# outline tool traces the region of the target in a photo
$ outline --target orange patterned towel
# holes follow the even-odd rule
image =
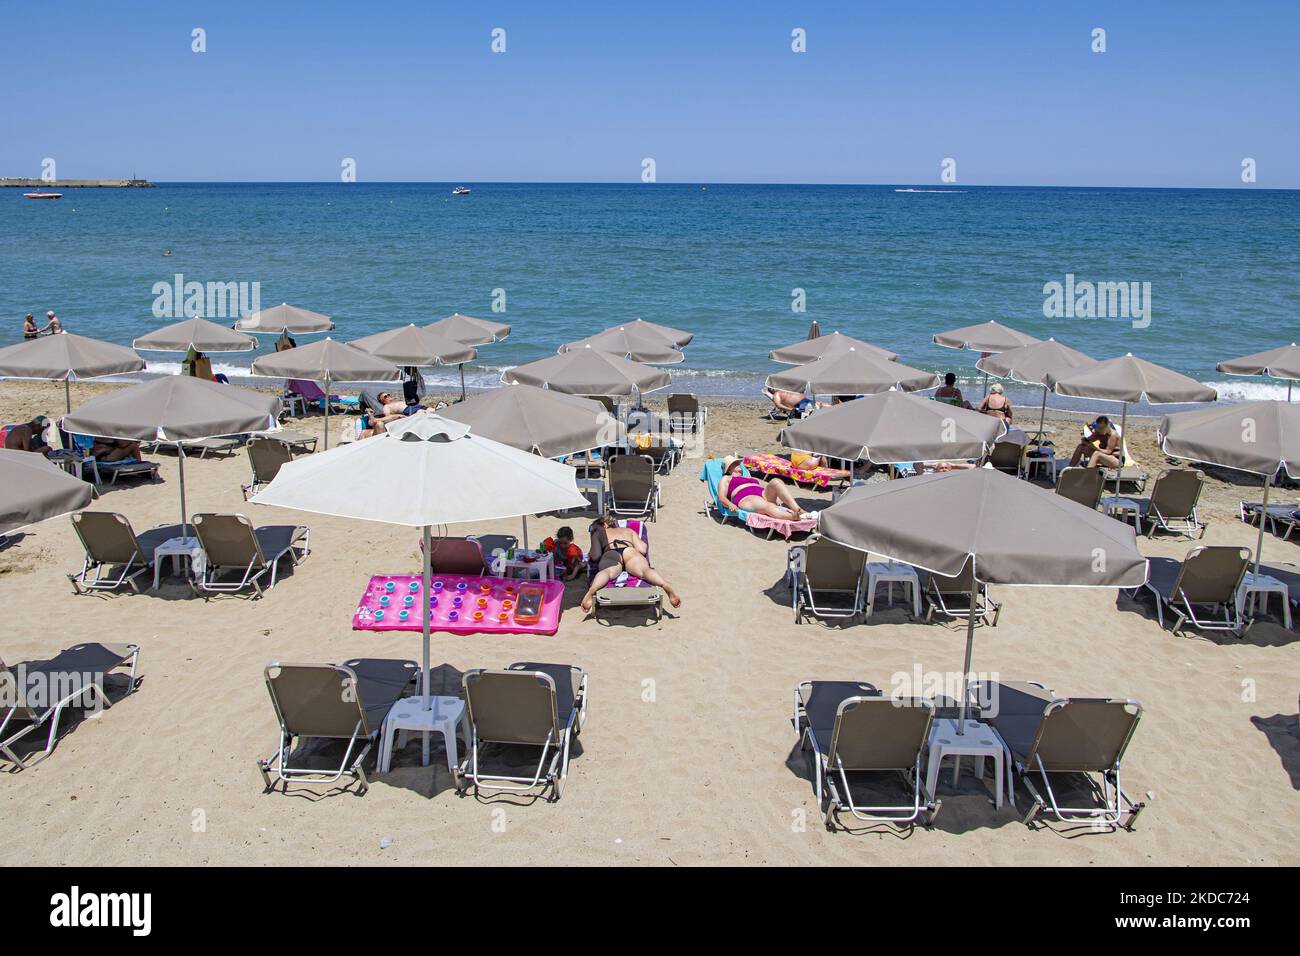
[[[822,467],[811,469],[794,467],[789,459],[779,455],[768,453],[760,453],[744,456],[744,466],[754,472],[783,477],[800,484],[812,485],[823,490],[833,483],[848,480],[850,476],[849,471]]]

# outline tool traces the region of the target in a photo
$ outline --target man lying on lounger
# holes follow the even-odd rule
[[[591,611],[595,593],[625,572],[662,589],[674,608],[681,606],[681,598],[672,586],[650,565],[646,556],[647,546],[640,536],[630,529],[619,526],[618,520],[613,514],[607,514],[593,522],[590,557],[597,562],[598,570],[581,602],[583,611]]]
[[[1116,468],[1121,466],[1121,436],[1111,427],[1107,416],[1100,416],[1096,420],[1091,431],[1078,443],[1070,461],[1070,467],[1077,467],[1084,456],[1088,456],[1087,467],[1099,467]]]

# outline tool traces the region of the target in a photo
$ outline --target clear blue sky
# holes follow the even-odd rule
[[[785,2],[519,3],[228,0],[203,3],[49,1],[6,8],[0,40],[0,175],[38,175],[43,157],[55,157],[60,178],[117,177],[207,181],[338,180],[341,159],[355,157],[359,180],[638,181],[643,157],[655,158],[660,182],[930,183],[938,181],[941,159],[954,157],[959,183],[1239,187],[1242,158],[1258,161],[1258,188],[1300,188],[1300,3],[1290,0],[1071,3],[1058,0],[796,3]],[[1090,52],[1092,28],[1107,30],[1107,53]],[[192,28],[207,30],[207,53],[191,53]],[[506,29],[507,53],[491,53],[492,28]],[[794,27],[807,29],[807,53],[790,51]]]

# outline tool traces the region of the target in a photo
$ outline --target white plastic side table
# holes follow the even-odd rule
[[[958,720],[942,718],[933,722],[929,742],[929,757],[927,775],[927,789],[934,794],[941,762],[946,757],[975,756],[975,777],[983,779],[983,758],[992,757],[995,767],[995,807],[1000,809],[1003,801],[1003,780],[1005,771],[1009,793],[1012,784],[1010,779],[1011,765],[1009,758],[1004,760],[1006,746],[993,728],[976,720],[966,719],[964,726],[965,734],[957,734]],[[960,770],[959,761],[954,762],[954,785]]]
[[[172,560],[172,574],[178,573],[178,563],[181,558],[188,558],[192,568],[198,568],[200,574],[206,555],[196,537],[177,537],[166,540],[154,549],[154,575],[153,586],[155,590],[159,587],[162,561],[167,556]]]
[[[1262,573],[1257,576],[1248,570],[1236,594],[1237,613],[1239,617],[1243,614],[1247,599],[1251,593],[1262,595],[1261,606],[1266,607],[1269,594],[1277,594],[1281,596],[1285,628],[1291,629],[1292,625],[1288,585],[1272,576]]]
[[[1138,502],[1130,498],[1115,496],[1105,496],[1100,500],[1101,507],[1106,514],[1127,523],[1131,514],[1134,525],[1141,531],[1141,510]]]
[[[417,694],[399,700],[393,705],[382,726],[379,772],[389,772],[394,748],[394,735],[398,737],[397,744],[398,750],[405,745],[408,732],[419,732],[423,735],[422,766],[428,766],[430,757],[430,733],[440,733],[444,739],[449,771],[454,771],[458,762],[457,729],[465,723],[465,705],[459,697],[431,696],[429,710],[424,709],[422,695]]]
[[[516,576],[513,572],[523,570],[522,579],[531,579],[535,574],[537,580],[544,582],[554,580],[554,564],[551,555],[547,554],[542,558],[531,561],[525,561],[517,555],[512,559],[503,554],[494,559],[491,570],[495,576],[501,577],[512,578]]]
[[[913,566],[900,562],[868,562],[867,569],[869,581],[866,602],[868,617],[873,609],[876,590],[879,583],[888,583],[889,604],[893,603],[893,583],[898,582],[911,587],[913,615],[919,617],[921,613],[921,600],[918,574]]]

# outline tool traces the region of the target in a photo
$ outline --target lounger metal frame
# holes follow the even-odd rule
[[[1245,575],[1249,570],[1249,561],[1244,563],[1242,572],[1233,588],[1233,596],[1220,605],[1201,602],[1191,602],[1180,587],[1181,578],[1186,561],[1200,550],[1199,546],[1193,549],[1180,564],[1179,574],[1174,583],[1173,596],[1167,600],[1149,580],[1142,586],[1154,595],[1158,624],[1164,628],[1164,610],[1165,606],[1177,616],[1172,631],[1178,631],[1188,620],[1199,630],[1212,631],[1227,631],[1240,636],[1244,627],[1244,621],[1235,599],[1236,594]],[[1196,607],[1212,609],[1222,605],[1223,619],[1197,617]],[[1128,593],[1135,598],[1140,589],[1136,588]]]
[[[610,512],[614,514],[629,517],[647,517],[652,521],[657,520],[657,514],[661,501],[661,489],[658,479],[654,477],[658,472],[658,466],[651,455],[614,455],[609,458],[606,469]],[[643,503],[641,498],[630,499],[624,498],[620,500],[615,491],[615,472],[617,459],[624,458],[643,458],[650,462],[651,480],[649,489]]]
[[[191,588],[197,596],[200,592],[229,593],[238,592],[251,585],[255,591],[255,597],[260,598],[268,591],[274,588],[277,582],[279,561],[288,554],[293,566],[297,566],[301,560],[310,554],[310,529],[306,526],[296,526],[297,532],[285,548],[273,556],[265,554],[256,538],[256,530],[249,524],[256,546],[256,555],[243,570],[242,576],[238,582],[221,582],[216,579],[222,570],[233,567],[238,571],[238,566],[217,564],[209,560],[205,563],[204,573],[190,577]],[[264,589],[259,579],[270,570],[270,584]],[[196,529],[203,515],[194,515],[192,520]],[[299,544],[303,545],[301,553],[294,549]]]
[[[980,622],[996,627],[1000,616],[1001,603],[993,601],[988,592],[988,585],[982,582],[979,584],[978,599],[974,608],[956,606],[950,607],[944,598],[945,593],[953,598],[959,595],[969,597],[970,592],[968,588],[963,590],[941,591],[935,583],[935,577],[932,573],[927,580],[923,593],[928,601],[925,619],[927,623],[931,622],[936,609],[942,614],[955,619],[966,619],[974,613]],[[992,621],[988,620],[991,613]]]
[[[57,743],[60,721],[64,710],[74,701],[87,695],[97,696],[104,709],[112,708],[113,702],[98,684],[92,682],[88,685],[78,685],[77,689],[67,695],[50,708],[35,721],[22,721],[28,725],[6,738],[5,733],[15,719],[17,707],[9,707],[0,721],[0,752],[15,765],[10,772],[17,772],[40,763],[52,753]],[[50,725],[45,748],[35,759],[19,757],[12,747],[17,742],[43,725],[48,721]],[[124,697],[135,692],[137,685],[137,674],[140,649],[138,644],[127,644],[132,651],[128,658],[130,669],[128,687]],[[127,666],[126,660],[108,669],[110,671]]]
[[[137,542],[135,551],[127,562],[121,565],[121,572],[117,577],[106,580],[104,576],[105,570],[120,566],[95,560],[89,555],[89,548],[80,530],[78,523],[79,515],[73,515],[71,521],[83,548],[83,566],[80,572],[69,573],[67,576],[77,595],[88,593],[93,590],[115,590],[125,583],[129,585],[135,593],[140,593],[140,588],[135,579],[151,570],[154,562],[145,560]],[[136,534],[124,517],[117,515],[127,526],[134,538]],[[143,562],[143,566],[134,571],[131,570],[137,560]],[[94,577],[87,579],[93,569]]]
[[[942,804],[928,789],[920,766],[925,747],[918,748],[915,764],[909,771],[899,771],[904,781],[912,790],[911,804],[876,806],[858,806],[853,800],[846,769],[838,759],[832,768],[829,756],[836,748],[836,739],[827,742],[828,748],[824,750],[806,717],[803,693],[814,681],[800,682],[794,692],[794,724],[800,735],[800,748],[805,751],[810,743],[814,752],[816,798],[827,829],[834,831],[838,813],[847,810],[856,820],[866,823],[890,823],[902,825],[915,823],[925,815],[924,826],[931,826]],[[879,697],[857,696],[844,699],[837,708],[836,728],[845,709],[864,701],[879,701]],[[931,721],[925,733],[927,740],[933,719],[933,704],[931,704]],[[836,785],[836,778],[843,789],[843,797]]]
[[[811,577],[800,565],[797,555],[803,553],[805,568],[807,550],[813,543],[806,543],[789,548],[787,554],[787,575],[790,582],[795,624],[800,623],[805,612],[810,612],[817,617],[833,619],[849,619],[864,613],[864,601],[868,575],[866,560],[856,583],[851,606],[847,608],[818,606],[815,596],[816,592],[846,594],[851,592],[815,587]]]
[[[469,753],[453,773],[453,780],[458,794],[463,796],[471,786],[476,796],[483,790],[512,793],[544,793],[547,786],[551,787],[550,802],[557,802],[561,797],[568,770],[572,739],[580,734],[586,719],[588,677],[584,670],[573,668],[580,677],[574,692],[573,704],[560,732],[560,739],[556,741],[554,728],[547,733],[536,769],[531,777],[485,774],[479,770],[479,753],[480,739],[473,715],[468,686],[470,676],[485,673],[485,669],[473,669],[464,673],[466,715],[470,733]],[[552,713],[557,715],[555,682],[551,676],[541,671],[519,670],[521,674],[532,674],[549,686]]]

